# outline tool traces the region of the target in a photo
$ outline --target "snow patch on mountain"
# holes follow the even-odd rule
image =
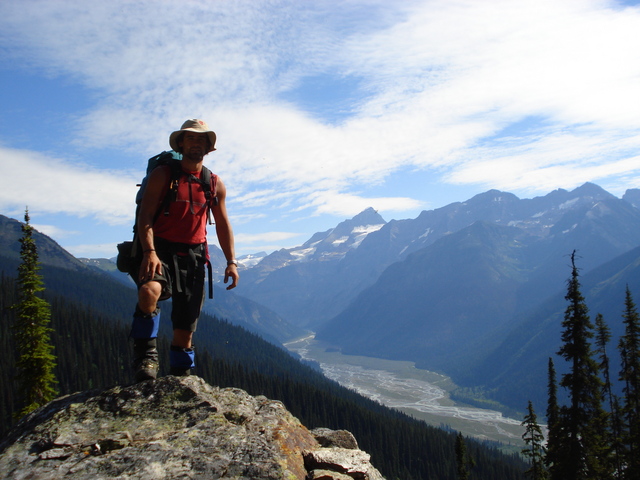
[[[347,242],[349,239],[349,237],[348,236],[344,236],[334,240],[332,243],[332,245],[337,246]]]
[[[261,252],[254,254],[249,254],[242,256],[237,259],[240,264],[246,268],[250,268],[258,264],[263,258],[267,256],[267,252]]]
[[[352,232],[355,235],[359,235],[368,234],[372,233],[381,229],[385,224],[377,224],[373,225],[368,225],[355,227]]]
[[[306,248],[297,250],[293,249],[290,252],[291,255],[295,257],[295,261],[302,261],[307,260],[315,253],[317,249],[314,247],[310,247],[312,248]]]
[[[423,239],[428,237],[433,231],[432,228],[427,228],[427,230],[423,234],[419,236],[419,239]]]
[[[581,198],[576,198],[569,200],[561,204],[560,204],[558,208],[561,210],[568,209],[572,208],[580,199]]]
[[[374,225],[359,226],[354,228],[351,234],[355,237],[353,242],[350,246],[350,248],[357,248],[368,235],[377,231],[384,227],[384,224],[378,224]]]

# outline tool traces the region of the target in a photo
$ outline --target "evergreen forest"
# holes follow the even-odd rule
[[[597,314],[593,323],[581,291],[575,250],[571,256],[572,268],[565,297],[567,305],[562,326],[562,343],[557,354],[564,363],[563,374],[558,378],[555,359],[549,358],[547,371],[548,379],[548,399],[546,409],[546,422],[548,430],[546,438],[538,422],[534,407],[530,400],[523,424],[526,430],[523,438],[527,446],[522,452],[531,462],[526,476],[535,480],[607,480],[612,479],[637,480],[640,476],[640,318],[630,290],[626,288],[625,305],[621,307],[624,331],[618,342],[620,364],[619,368],[611,361],[613,357],[608,345],[611,339],[610,329],[602,315]]]

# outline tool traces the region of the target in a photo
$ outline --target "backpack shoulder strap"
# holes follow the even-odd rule
[[[201,183],[203,187],[207,201],[210,207],[217,205],[217,175],[213,174],[207,167],[203,165],[201,173]]]
[[[214,224],[212,212],[212,208],[218,205],[217,190],[217,175],[213,174],[208,168],[203,165],[201,173],[201,181],[207,202],[207,218],[210,225]]]
[[[166,158],[163,164],[169,166],[170,170],[170,178],[167,192],[163,200],[160,208],[156,216],[159,216],[161,210],[165,216],[169,215],[169,211],[170,203],[176,200],[177,196],[178,186],[181,176],[186,174],[182,171],[181,161],[171,155]]]

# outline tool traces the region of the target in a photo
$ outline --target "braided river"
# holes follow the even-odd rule
[[[447,376],[418,369],[410,362],[386,360],[357,356],[343,355],[330,347],[317,342],[312,334],[304,338],[293,341],[285,345],[289,350],[298,354],[302,359],[318,363],[324,375],[343,386],[389,407],[400,410],[409,415],[432,425],[459,431],[466,435],[485,440],[497,441],[508,445],[523,446],[521,421],[506,417],[498,411],[457,404],[450,397],[448,393],[456,387]]]

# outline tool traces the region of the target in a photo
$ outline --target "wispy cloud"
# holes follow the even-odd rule
[[[81,258],[85,257],[92,258],[112,258],[116,256],[117,250],[117,245],[113,243],[108,243],[102,244],[75,245],[66,249],[77,258]]]
[[[288,240],[296,237],[300,235],[298,233],[290,232],[279,232],[276,231],[272,232],[266,232],[259,234],[240,234],[236,235],[236,240],[240,243],[246,244],[250,244],[270,242],[278,242],[284,240]]]
[[[70,231],[62,229],[54,225],[36,224],[31,223],[31,226],[37,231],[51,237],[59,238],[63,238],[77,234],[78,232]]]
[[[384,2],[371,0],[302,2],[294,1],[175,2],[167,1],[54,2],[33,0],[21,3],[4,1],[0,6],[0,37],[5,56],[12,55],[27,67],[71,79],[95,95],[91,110],[78,112],[72,139],[79,158],[66,161],[52,159],[50,154],[3,149],[0,153],[1,178],[14,178],[25,167],[7,159],[18,157],[36,171],[53,164],[42,176],[41,208],[97,217],[107,222],[130,222],[132,178],[91,168],[78,170],[83,155],[99,154],[104,145],[139,153],[166,149],[168,133],[193,115],[205,118],[218,132],[219,148],[213,155],[217,170],[234,189],[238,215],[266,206],[350,215],[375,203],[380,210],[399,211],[424,204],[424,198],[406,198],[400,191],[365,199],[359,192],[372,183],[382,184],[393,173],[407,166],[436,172],[444,182],[543,192],[573,182],[602,180],[616,185],[621,176],[634,186],[640,185],[638,153],[640,145],[640,66],[635,57],[640,48],[640,8],[603,0],[485,0]],[[348,109],[332,120],[305,106],[315,98],[292,97],[290,92],[313,92],[308,83],[322,77],[327,91],[349,84]],[[20,188],[2,181],[0,206],[12,205]],[[545,128],[526,129],[526,119],[536,118]],[[344,107],[339,98],[328,99],[327,110]]]
[[[5,148],[0,147],[0,176],[2,183],[0,190],[0,204],[4,211],[15,212],[23,211],[27,204],[32,214],[53,213],[67,213],[78,217],[95,216],[99,221],[113,225],[131,224],[134,213],[133,201],[137,191],[136,182],[140,179],[127,172],[120,172],[98,169],[78,160],[74,162],[57,158],[38,152]]]

